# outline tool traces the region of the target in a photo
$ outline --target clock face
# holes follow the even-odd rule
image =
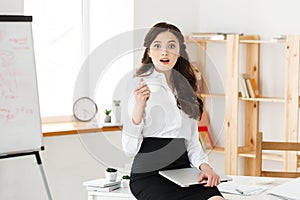
[[[87,97],[82,97],[75,101],[75,102],[73,106],[73,113],[75,118],[80,121],[86,122],[90,121],[94,118],[97,113],[98,109],[96,104],[91,98]]]

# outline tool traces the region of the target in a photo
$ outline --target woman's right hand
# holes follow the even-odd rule
[[[150,91],[147,85],[143,82],[143,78],[141,78],[138,86],[134,91],[135,100],[135,104],[132,119],[133,123],[137,125],[138,124],[142,121],[143,113],[144,113],[144,109],[146,105],[146,103],[150,96]]]

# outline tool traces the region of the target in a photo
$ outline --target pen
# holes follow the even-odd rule
[[[245,192],[237,188],[236,187],[236,191],[242,195],[251,195],[252,192],[254,192],[258,190],[260,190],[260,188],[258,188]]]
[[[244,192],[237,188],[236,187],[236,191],[242,195],[244,195]]]

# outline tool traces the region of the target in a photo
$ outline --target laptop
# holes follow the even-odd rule
[[[166,178],[182,187],[188,187],[192,185],[199,184],[203,184],[207,182],[207,180],[204,180],[200,182],[198,180],[200,176],[201,172],[202,171],[194,167],[190,168],[183,168],[179,169],[165,170],[159,171],[159,174]],[[232,178],[226,175],[217,173],[221,177],[221,182],[225,182],[233,180],[232,179]]]

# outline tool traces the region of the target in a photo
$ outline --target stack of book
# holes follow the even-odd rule
[[[198,32],[196,33],[191,33],[193,34],[189,36],[190,41],[191,40],[225,40],[226,38],[226,34],[224,33],[207,32]]]
[[[110,192],[117,189],[121,187],[121,180],[111,181],[108,180],[104,178],[99,178],[101,179],[97,179],[84,182],[83,185],[87,187],[85,188],[89,191],[107,192]]]
[[[284,35],[276,35],[278,36],[273,36],[272,39],[272,41],[278,42],[282,41],[282,42],[286,41],[286,36]]]
[[[254,78],[251,78],[251,76],[249,74],[243,73],[240,78],[241,92],[243,97],[250,98],[256,98],[260,97],[260,93],[256,82]]]
[[[230,34],[235,34],[244,35],[241,33],[228,33],[212,32],[195,32],[190,35],[189,35],[188,39],[191,40],[201,41],[201,40],[205,41],[208,40],[212,40],[219,41],[226,40],[226,36]]]

